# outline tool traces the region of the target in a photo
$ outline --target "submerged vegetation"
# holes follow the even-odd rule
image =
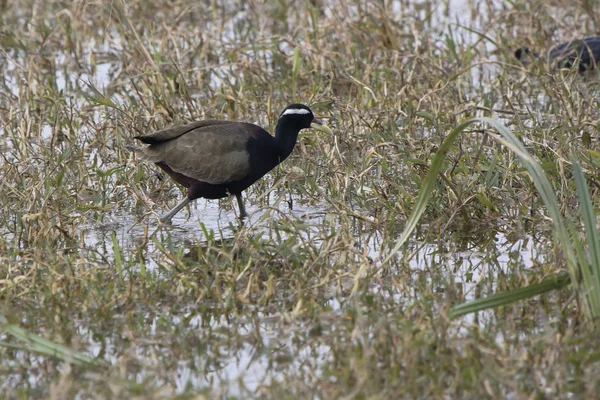
[[[589,2],[439,2],[321,0],[308,2],[115,0],[111,2],[0,2],[0,149],[0,302],[0,390],[3,398],[261,397],[280,398],[598,398],[600,343],[596,330],[598,310],[597,276],[587,264],[598,266],[596,219],[600,173],[598,81],[595,72],[582,76],[575,71],[551,72],[541,63],[522,66],[512,55],[517,47],[548,48],[557,43],[597,32],[597,6]],[[182,197],[182,189],[125,150],[135,136],[189,121],[212,118],[254,122],[273,133],[280,109],[294,102],[306,103],[334,134],[303,133],[289,159],[244,193],[249,218],[242,227],[236,221],[235,200],[197,201],[178,214],[170,227],[157,224],[158,214]],[[472,306],[506,304],[511,298],[490,297],[502,293],[525,300],[460,316]],[[534,169],[522,163],[526,151]],[[418,196],[422,187],[428,187],[425,201]]]

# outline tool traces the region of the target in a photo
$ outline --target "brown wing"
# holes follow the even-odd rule
[[[202,121],[194,122],[181,126],[173,127],[168,129],[156,131],[145,135],[137,136],[135,138],[147,144],[156,144],[177,138],[195,129],[212,126],[232,124],[232,121],[208,120]]]
[[[180,135],[170,134],[175,137],[137,150],[140,155],[145,159],[152,162],[164,162],[175,171],[197,180],[213,184],[221,184],[236,181],[245,177],[250,172],[249,155],[246,149],[246,144],[249,138],[263,129],[253,124],[235,122],[219,121],[219,124],[202,125],[186,130],[182,126]],[[162,137],[169,136],[164,133]]]

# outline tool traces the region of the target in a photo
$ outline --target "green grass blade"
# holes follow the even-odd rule
[[[94,85],[89,82],[82,81],[87,87],[91,93],[81,90],[79,92],[80,94],[93,104],[105,106],[111,108],[117,109],[119,108],[117,104],[105,95],[98,90]]]
[[[449,314],[449,318],[455,318],[467,314],[480,311],[487,309],[506,305],[524,299],[530,298],[534,296],[565,287],[570,283],[570,276],[566,273],[518,289],[499,293],[480,299],[475,300],[452,307]]]
[[[116,234],[113,230],[111,237],[112,242],[113,250],[115,265],[117,272],[118,275],[120,279],[123,279],[123,262],[122,258],[119,244],[116,235]]]
[[[408,221],[400,238],[397,243],[382,263],[383,267],[398,251],[411,235],[425,210],[436,183],[437,177],[442,167],[446,155],[456,138],[470,125],[476,121],[468,120],[453,129],[443,142],[432,161],[425,179],[424,180],[417,199],[414,206],[412,214]]]
[[[592,316],[597,320],[600,316],[600,239],[596,225],[596,216],[593,209],[593,206],[584,175],[578,161],[573,160],[573,173],[580,204],[581,216],[583,220],[585,228],[587,240],[587,246],[589,254],[588,258],[580,261],[580,268],[582,273],[583,285],[586,289],[587,298]],[[576,232],[573,232],[573,241],[580,242]]]
[[[382,267],[393,257],[412,234],[425,210],[436,183],[436,179],[442,167],[444,159],[452,144],[461,133],[470,125],[476,123],[484,123],[490,125],[500,133],[502,140],[492,134],[492,137],[507,146],[517,154],[521,162],[529,173],[545,204],[549,214],[556,228],[558,239],[566,250],[566,256],[569,264],[576,265],[575,258],[571,248],[569,238],[554,191],[543,170],[537,161],[531,157],[517,136],[504,125],[498,121],[491,118],[473,118],[462,123],[452,130],[443,142],[433,159],[426,177],[421,188],[412,213],[399,240],[382,263]]]
[[[578,287],[578,278],[579,272],[577,258],[569,234],[566,222],[561,213],[555,192],[542,167],[527,151],[519,138],[502,123],[492,118],[473,118],[462,123],[452,130],[445,139],[433,159],[429,170],[421,188],[420,192],[411,215],[402,234],[394,247],[380,265],[380,269],[397,253],[413,232],[426,208],[435,185],[436,179],[441,169],[446,155],[452,144],[460,134],[470,125],[476,123],[482,123],[492,126],[500,135],[490,134],[490,137],[507,147],[515,153],[530,176],[543,201],[549,216],[553,223],[556,240],[563,250],[571,279],[576,288]],[[493,298],[494,302],[486,303],[482,300],[476,300],[483,304],[502,305],[501,300],[512,302],[515,297],[522,298],[528,293],[535,293],[517,289],[516,291],[507,293],[503,296]],[[589,307],[584,306],[584,312],[591,318]]]
[[[38,354],[49,356],[71,363],[78,365],[98,366],[102,364],[92,355],[82,352],[76,351],[66,346],[47,340],[36,334],[29,332],[15,324],[9,323],[6,319],[3,314],[0,314],[0,328],[25,343],[22,349],[28,350]],[[3,345],[6,347],[10,344],[4,343]],[[15,348],[15,344],[9,346]]]

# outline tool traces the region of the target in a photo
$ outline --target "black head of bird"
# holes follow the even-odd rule
[[[521,47],[523,48],[518,48],[514,53],[515,58],[520,61],[523,62],[524,62],[526,58],[530,53],[530,51],[528,47]]]
[[[301,104],[291,104],[280,113],[274,137],[259,126],[244,122],[213,120],[200,121],[135,137],[148,146],[132,148],[143,159],[154,163],[168,174],[177,182],[187,188],[187,195],[178,205],[161,217],[161,222],[166,223],[192,200],[199,198],[215,199],[227,197],[232,194],[236,196],[240,212],[240,218],[247,216],[241,195],[242,192],[288,157],[294,148],[300,129],[311,128],[331,134],[331,130],[318,121],[308,106]]]

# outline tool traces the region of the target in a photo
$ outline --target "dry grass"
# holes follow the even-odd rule
[[[565,211],[577,205],[568,161],[573,153],[581,160],[596,199],[599,180],[597,133],[600,120],[597,83],[549,73],[540,65],[525,69],[510,58],[515,46],[542,46],[598,31],[596,5],[537,2],[498,3],[483,0],[461,12],[433,2],[366,2],[343,0],[301,2],[218,1],[1,2],[0,55],[0,149],[0,298],[4,316],[32,333],[98,357],[106,366],[82,367],[29,351],[6,332],[0,334],[1,397],[108,398],[156,397],[387,398],[493,398],[598,397],[599,338],[582,327],[576,298],[567,291],[451,322],[446,316],[448,308],[465,300],[532,282],[565,269],[559,250],[553,247],[551,227],[532,182],[509,152],[489,141],[484,130],[474,129],[452,149],[446,169],[416,236],[388,266],[373,277],[371,273],[399,237],[431,158],[447,132],[468,116],[493,116],[512,126],[549,173]],[[304,133],[290,159],[246,192],[251,220],[238,228],[231,200],[200,202],[178,216],[173,227],[156,228],[156,213],[170,207],[182,194],[172,182],[158,180],[151,168],[132,159],[125,148],[133,136],[187,120],[209,117],[251,121],[273,130],[279,110],[296,101],[308,103],[335,132],[335,137]]]

